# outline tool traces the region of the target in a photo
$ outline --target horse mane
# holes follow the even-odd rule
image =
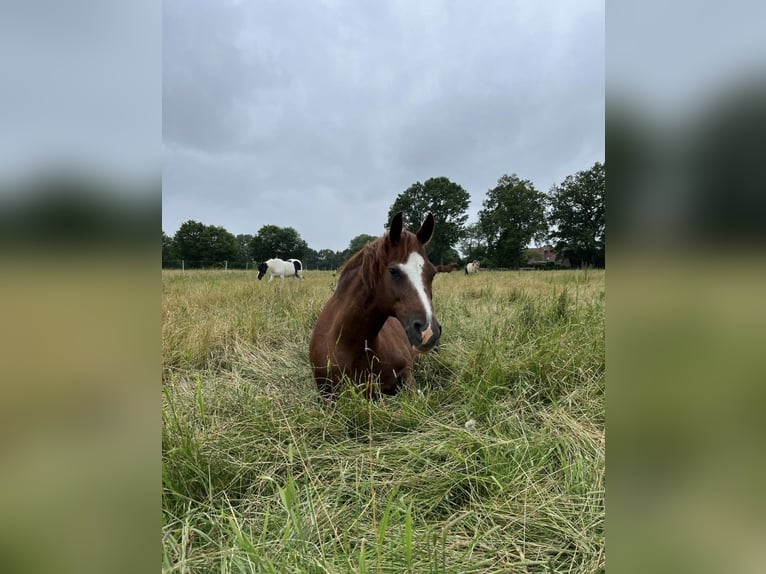
[[[353,255],[349,259],[339,270],[338,288],[344,286],[349,276],[358,275],[366,292],[372,293],[381,276],[385,275],[390,260],[399,260],[404,261],[409,253],[418,249],[419,242],[416,235],[408,230],[403,229],[399,240],[394,246],[390,243],[388,233],[367,244]],[[385,257],[387,248],[389,252],[389,258]]]

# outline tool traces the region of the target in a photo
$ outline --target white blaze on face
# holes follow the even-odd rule
[[[424,258],[416,252],[412,252],[405,263],[397,264],[399,268],[410,281],[413,285],[418,295],[426,313],[427,325],[424,334],[427,333],[432,333],[431,328],[433,313],[430,300],[425,290],[423,279],[423,270],[425,262]]]

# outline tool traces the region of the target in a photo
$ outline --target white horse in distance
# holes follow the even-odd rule
[[[471,274],[478,273],[478,272],[480,268],[480,262],[479,260],[475,260],[471,262],[470,262],[466,265],[465,272],[466,275]]]
[[[269,283],[277,276],[284,280],[285,276],[291,276],[297,279],[304,279],[303,274],[303,267],[301,261],[297,259],[288,259],[287,261],[277,258],[273,258],[261,263],[258,267],[258,280],[261,280],[267,272],[271,272]]]

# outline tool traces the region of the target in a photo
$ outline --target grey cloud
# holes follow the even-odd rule
[[[66,2],[31,0],[27,2],[7,2],[0,4],[0,67],[3,71],[0,113],[0,175],[13,177],[61,166],[135,178],[158,172],[161,109],[160,102],[160,14],[156,4],[145,0],[118,3],[81,0]]]
[[[254,233],[264,223],[294,226],[313,248],[344,248],[356,233],[380,233],[389,204],[412,183],[443,175],[464,186],[473,195],[472,214],[478,210],[485,193],[502,174],[515,172],[543,188],[603,158],[603,5],[599,3],[542,7],[535,3],[483,3],[480,9],[467,3],[417,2],[332,2],[197,4],[165,2],[163,123],[165,143],[163,224],[171,234],[192,213],[220,213],[217,223],[236,233]],[[279,199],[302,208],[286,216]],[[319,221],[350,222],[328,228]],[[310,208],[313,218],[300,215]]]

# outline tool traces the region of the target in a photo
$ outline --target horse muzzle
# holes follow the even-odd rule
[[[406,334],[411,345],[417,350],[421,352],[427,352],[434,348],[440,338],[442,329],[439,323],[434,318],[430,323],[426,323],[415,320],[409,321],[405,327]]]

